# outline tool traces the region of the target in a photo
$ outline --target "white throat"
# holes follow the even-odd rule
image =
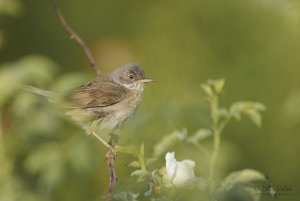
[[[142,93],[144,89],[144,83],[143,83],[133,82],[135,83],[128,84],[124,84],[122,85],[131,90],[135,90],[139,92],[140,93]]]

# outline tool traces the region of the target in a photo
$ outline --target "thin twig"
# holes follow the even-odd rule
[[[92,135],[96,137],[100,142],[104,144],[104,146],[108,148],[109,151],[107,153],[105,158],[109,169],[109,184],[108,191],[106,197],[106,201],[111,201],[113,197],[113,190],[117,180],[115,169],[115,163],[116,157],[117,155],[115,149],[117,141],[112,138],[111,137],[111,141],[109,144],[103,139],[94,132],[92,132]]]
[[[71,38],[75,40],[83,49],[86,55],[91,66],[96,72],[98,75],[101,73],[100,69],[97,65],[93,56],[88,46],[85,42],[68,24],[62,14],[57,4],[56,0],[52,0],[52,3],[58,17],[61,23],[65,30]],[[111,201],[112,200],[114,187],[116,183],[117,179],[115,169],[116,152],[114,149],[116,145],[116,142],[111,142],[113,143],[109,144],[94,132],[92,132],[92,133],[98,140],[106,146],[109,150],[106,155],[106,162],[108,166],[109,170],[109,185],[108,192],[106,198],[107,201]]]
[[[116,153],[114,150],[109,150],[107,154],[106,155],[106,161],[108,165],[109,169],[109,186],[106,198],[106,201],[111,201],[113,197],[113,193],[114,187],[116,183],[117,179],[115,171],[115,167]]]
[[[113,193],[114,187],[116,183],[117,179],[115,169],[115,161],[117,156],[115,148],[117,147],[117,139],[114,139],[114,137],[111,137],[109,144],[107,142],[94,132],[92,132],[92,135],[96,137],[100,142],[104,144],[104,146],[108,148],[109,151],[107,153],[105,158],[109,169],[109,184],[108,191],[106,197],[106,201],[111,201],[113,197]]]
[[[62,14],[57,4],[57,2],[56,0],[52,0],[52,4],[61,23],[63,27],[70,37],[70,38],[75,40],[83,49],[85,53],[88,58],[89,63],[94,70],[95,70],[98,75],[101,73],[100,69],[97,65],[93,56],[88,46],[84,40],[70,27]]]

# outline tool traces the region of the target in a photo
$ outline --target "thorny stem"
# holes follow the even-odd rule
[[[106,155],[106,162],[108,166],[109,170],[109,185],[107,194],[106,199],[106,201],[111,201],[113,197],[113,193],[114,187],[117,181],[117,178],[115,170],[115,162],[117,155],[115,149],[115,142],[112,142],[111,145],[113,148],[114,149],[109,150]]]
[[[100,69],[97,65],[95,60],[88,46],[84,40],[70,27],[62,14],[57,4],[57,2],[56,0],[52,0],[52,4],[59,19],[63,27],[72,40],[73,39],[83,48],[84,52],[88,58],[89,63],[96,72],[98,76],[101,72]]]

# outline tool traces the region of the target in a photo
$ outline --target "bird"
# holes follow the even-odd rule
[[[136,63],[131,63],[120,66],[110,73],[97,76],[95,79],[77,88],[70,93],[69,97],[65,98],[55,92],[49,91],[31,86],[23,86],[23,89],[39,95],[47,97],[50,101],[58,103],[65,109],[64,113],[72,119],[82,127],[83,127],[87,134],[92,134],[108,148],[112,149],[112,144],[103,139],[107,136],[112,136],[114,132],[122,127],[127,120],[134,115],[136,110],[142,101],[142,94],[146,83],[154,82],[154,80],[146,77],[144,72],[140,65]]]

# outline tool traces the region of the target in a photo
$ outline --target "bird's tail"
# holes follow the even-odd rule
[[[40,95],[48,98],[48,100],[52,102],[56,102],[58,98],[58,94],[57,94],[54,92],[49,91],[42,89],[27,85],[24,85],[20,87],[22,89],[26,91]]]

